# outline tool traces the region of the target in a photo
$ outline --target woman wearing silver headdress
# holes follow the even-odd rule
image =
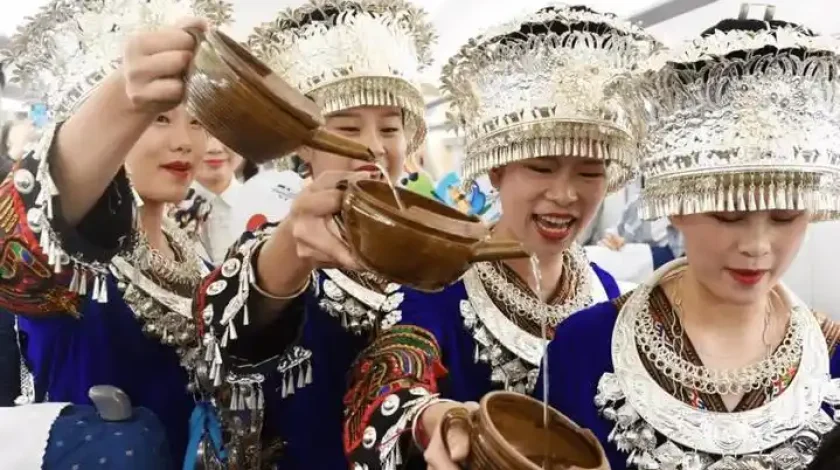
[[[227,368],[212,372],[235,383],[246,375],[264,380],[267,431],[285,440],[283,455],[276,463],[283,468],[330,469],[347,467],[340,436],[347,374],[354,357],[368,344],[377,331],[381,315],[398,309],[401,299],[396,286],[368,273],[357,272],[358,266],[334,228],[333,215],[340,210],[342,191],[336,187],[356,178],[399,178],[405,159],[423,143],[425,135],[424,103],[419,84],[420,72],[427,63],[433,36],[424,12],[401,0],[314,0],[280,13],[276,19],[257,28],[247,45],[282,78],[319,104],[326,117],[326,128],[368,146],[387,166],[388,175],[381,175],[377,167],[305,147],[297,152],[310,168],[312,179],[293,200],[288,216],[278,224],[268,224],[255,229],[249,240],[242,240],[237,256],[225,262],[219,271],[202,285],[198,305],[207,305],[213,318],[207,342],[211,351],[217,348]],[[257,270],[253,283],[245,277],[245,289],[283,302],[285,307],[268,318],[242,308],[243,284],[230,281],[232,269]],[[287,352],[277,339],[278,332],[291,331],[303,311],[306,315],[293,349]],[[260,255],[253,264],[247,259],[258,250]]]
[[[594,215],[606,192],[620,188],[632,171],[641,130],[639,101],[631,95],[633,70],[659,46],[638,27],[582,7],[548,7],[497,27],[469,42],[444,67],[442,81],[468,141],[462,172],[467,182],[487,174],[501,197],[502,213],[492,237],[519,240],[540,261],[536,280],[529,259],[477,263],[461,281],[434,295],[407,290],[400,311],[386,316],[386,330],[354,365],[354,385],[347,398],[349,408],[345,428],[346,449],[357,468],[397,468],[406,457],[402,450],[412,441],[404,431],[413,428],[416,441],[426,452],[429,468],[448,468],[453,465],[443,451],[437,427],[444,412],[462,402],[475,401],[494,389],[528,392],[535,382],[547,332],[580,309],[620,296],[620,288],[610,275],[586,259],[583,250],[572,242]]]
[[[180,104],[185,86],[178,77],[186,71],[195,43],[190,33],[168,26],[181,16],[201,16],[220,24],[230,20],[230,5],[222,0],[108,0],[99,2],[52,1],[24,25],[12,39],[10,55],[20,81],[43,92],[54,122],[37,148],[23,159],[0,187],[2,266],[1,308],[18,315],[21,350],[34,380],[25,384],[22,402],[52,401],[88,404],[90,387],[107,383],[124,390],[135,405],[150,409],[163,421],[171,447],[171,463],[181,466],[188,440],[191,412],[198,421],[196,440],[213,419],[203,396],[187,389],[198,381],[195,372],[200,344],[191,312],[191,297],[207,270],[181,232],[164,217],[164,204],[182,200],[206,142],[206,133]],[[202,22],[194,19],[183,26],[204,27]]]
[[[548,349],[544,374],[550,404],[584,427],[591,429],[604,445],[613,469],[736,470],[789,470],[806,468],[824,434],[832,428],[840,391],[840,378],[840,326],[807,308],[780,280],[798,250],[810,221],[832,219],[840,215],[840,106],[835,95],[840,85],[840,43],[797,26],[769,19],[762,21],[741,19],[722,21],[686,47],[666,56],[667,62],[647,83],[657,118],[645,143],[641,216],[648,218],[668,217],[684,237],[686,258],[665,265],[631,294],[581,313],[559,327]]]

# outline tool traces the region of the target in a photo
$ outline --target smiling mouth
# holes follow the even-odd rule
[[[550,241],[560,241],[565,239],[570,235],[577,220],[575,217],[568,215],[554,215],[544,214],[546,215],[535,214],[532,217],[538,232],[542,237]]]

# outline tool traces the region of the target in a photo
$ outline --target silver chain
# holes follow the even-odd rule
[[[567,257],[569,261],[564,267],[564,271],[568,269],[580,273],[580,277],[574,290],[562,304],[550,305],[528,293],[507,278],[489,262],[482,262],[475,265],[476,271],[482,283],[495,300],[501,303],[506,313],[527,319],[538,324],[546,320],[551,325],[557,325],[568,317],[592,304],[592,284],[589,274],[587,258],[581,247],[575,244],[567,250]]]
[[[635,327],[638,347],[656,369],[670,379],[690,389],[709,394],[734,395],[748,393],[752,391],[770,387],[782,379],[783,374],[797,366],[803,351],[803,338],[804,313],[794,309],[791,315],[789,327],[781,344],[774,352],[760,362],[739,369],[717,370],[694,364],[679,355],[664,337],[655,323],[649,309],[649,304],[645,303],[636,318]]]

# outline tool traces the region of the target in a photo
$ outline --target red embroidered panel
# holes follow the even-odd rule
[[[48,263],[35,235],[27,224],[26,207],[14,187],[12,178],[7,178],[0,186],[0,265],[0,307],[15,314],[41,316],[49,314],[68,314],[74,316],[79,316],[79,297],[68,289],[71,273],[66,271],[56,274]]]
[[[400,325],[384,332],[375,342],[362,352],[352,370],[352,386],[346,395],[344,401],[347,408],[344,433],[345,452],[350,454],[362,444],[364,430],[370,423],[371,417],[378,408],[389,395],[414,388],[423,388],[432,393],[437,393],[437,380],[446,374],[446,370],[442,364],[439,347],[433,335],[427,330],[414,326]],[[393,420],[401,413],[394,413]]]

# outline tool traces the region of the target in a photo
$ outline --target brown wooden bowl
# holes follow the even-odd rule
[[[399,210],[388,183],[374,180],[357,180],[349,183],[343,200],[341,214],[335,219],[351,251],[364,267],[391,281],[429,292],[438,291],[455,282],[463,275],[473,262],[528,257],[521,244],[516,241],[489,240],[488,228],[476,217],[468,216],[453,208],[403,188],[396,189],[406,210]]]
[[[216,138],[242,156],[256,163],[283,157],[303,145],[351,158],[371,161],[375,158],[368,148],[361,144],[328,131],[324,127],[325,120],[316,104],[278,76],[240,44],[218,30],[210,30],[205,33],[191,28],[190,32],[196,39],[196,53],[186,78],[187,94],[186,105],[189,112]]]
[[[578,426],[553,408],[548,408],[548,428],[544,426],[544,408],[542,403],[530,397],[512,392],[499,391],[490,393],[483,397],[478,410],[472,413],[463,408],[453,408],[446,412],[441,421],[441,434],[445,436],[453,426],[465,426],[470,432],[470,453],[465,467],[474,470],[609,470],[609,464],[602,446],[591,432]]]

